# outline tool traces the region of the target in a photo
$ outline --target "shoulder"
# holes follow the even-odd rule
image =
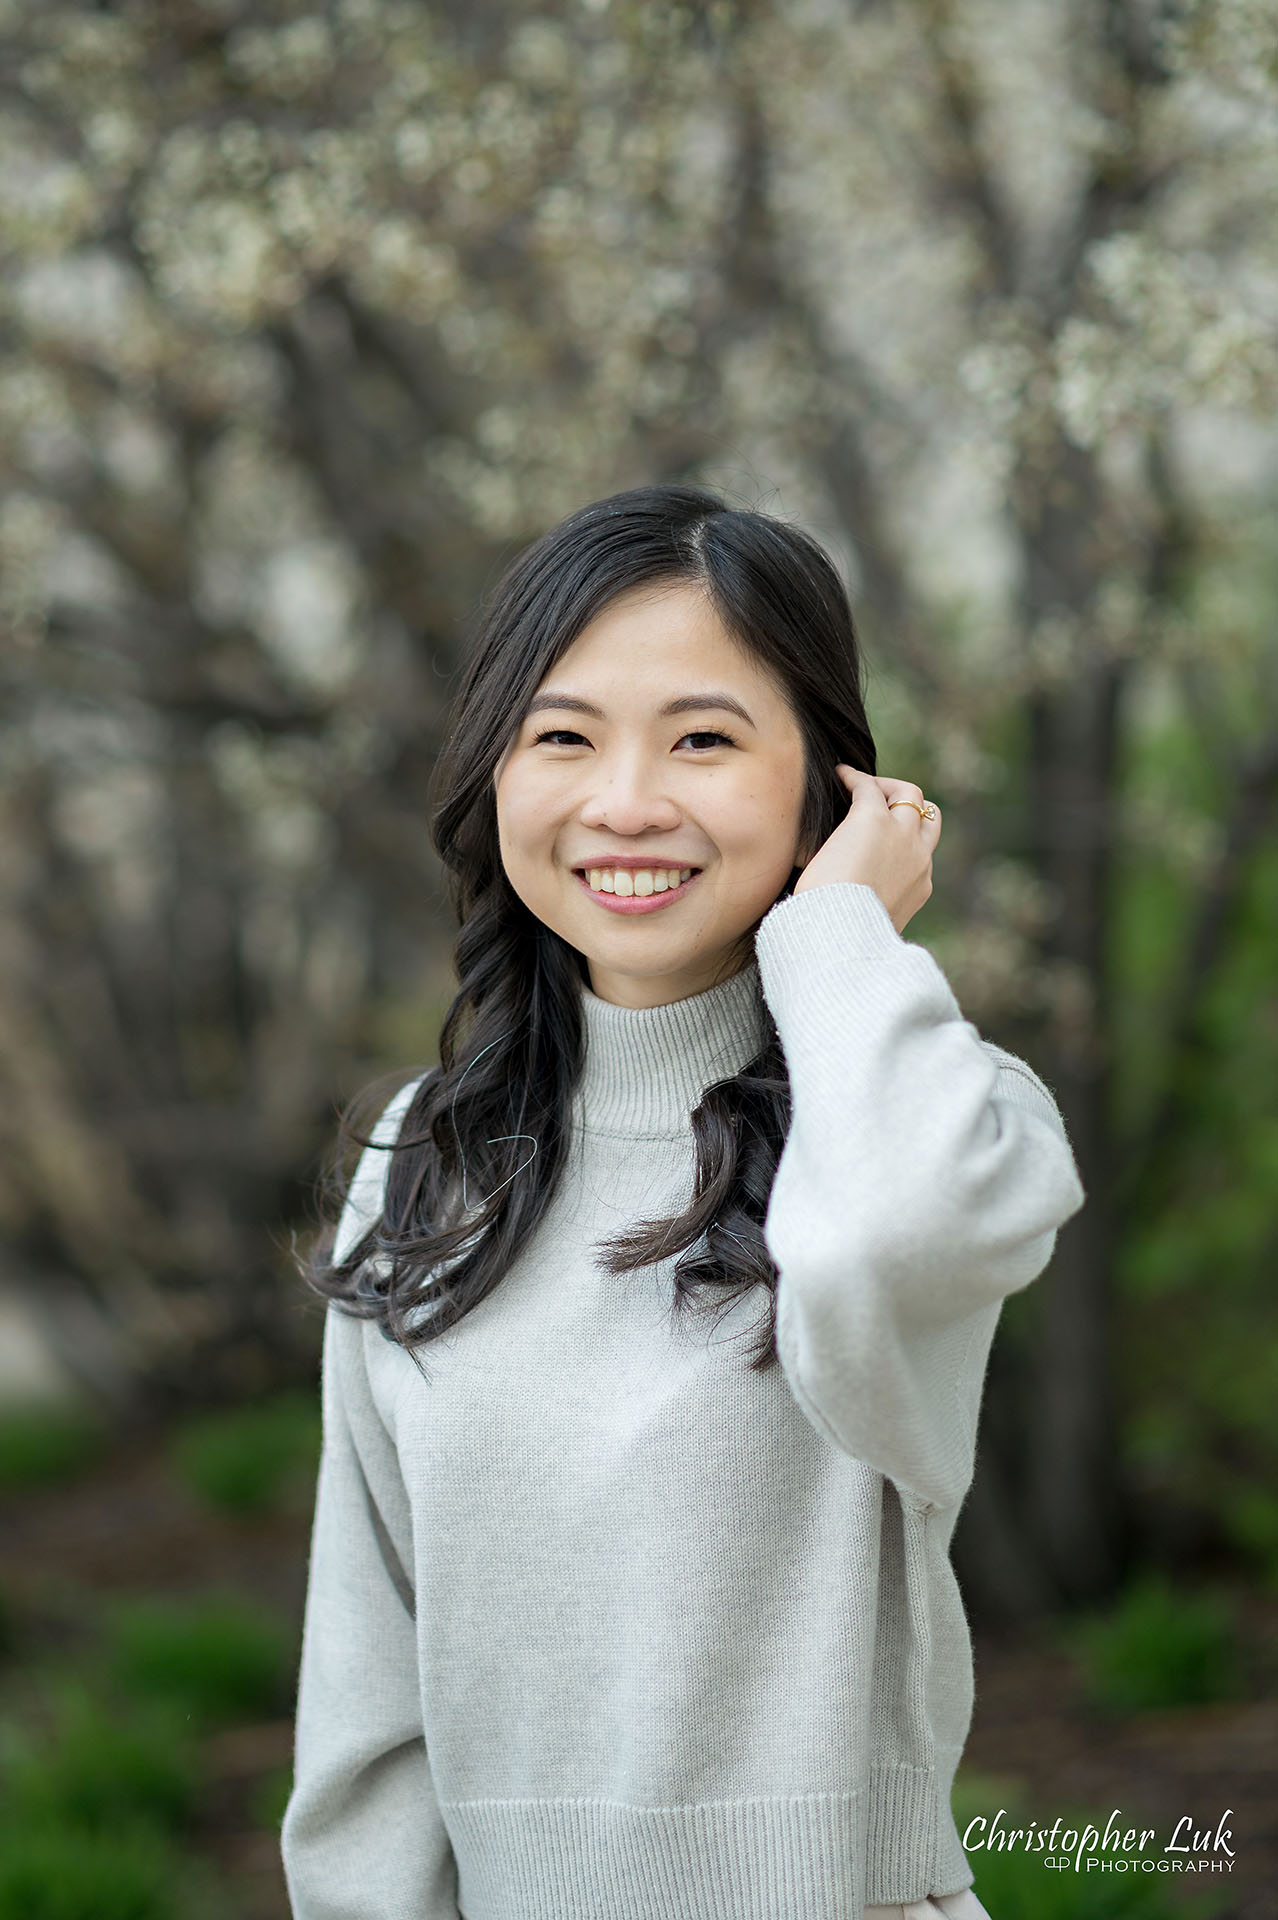
[[[418,1091],[437,1069],[432,1068],[415,1076],[395,1093],[383,1109],[369,1136],[370,1143],[362,1152],[348,1189],[332,1253],[333,1264],[340,1264],[381,1214],[386,1175],[390,1162],[390,1150],[397,1142],[406,1115]]]

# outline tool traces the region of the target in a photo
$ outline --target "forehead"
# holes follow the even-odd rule
[[[668,697],[715,685],[767,707],[778,700],[786,705],[785,692],[770,667],[751,652],[724,623],[706,591],[694,583],[678,582],[632,590],[611,600],[588,624],[543,677],[536,694],[550,690],[612,697],[600,704],[620,705],[639,698],[646,704],[661,704]]]

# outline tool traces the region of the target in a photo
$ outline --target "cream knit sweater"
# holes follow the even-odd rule
[[[970,1638],[948,1546],[973,1470],[981,1387],[1002,1300],[1039,1276],[1084,1193],[1055,1102],[1029,1066],[981,1039],[928,950],[901,937],[870,887],[834,882],[777,902],[758,928],[755,963],[719,987],[655,1009],[621,1009],[583,990],[588,1059],[574,1099],[572,1160],[534,1239],[493,1294],[421,1356],[429,1378],[373,1325],[328,1308],[322,1374],[324,1429],[300,1672],[294,1785],[283,1822],[282,1853],[295,1920],[860,1920],[864,1906],[956,1892],[974,1881],[948,1804],[974,1698]],[[726,1315],[670,1324],[665,1266],[609,1277],[592,1263],[593,1241],[692,1197],[691,1112],[706,1085],[739,1069],[759,1046],[761,993],[778,1025],[792,1082],[793,1121],[769,1203],[764,1236],[779,1271],[779,1366],[750,1373],[743,1358],[768,1293],[757,1286]],[[366,1152],[340,1230],[344,1250],[379,1210],[385,1155]],[[412,1087],[387,1109],[380,1138],[393,1139]]]

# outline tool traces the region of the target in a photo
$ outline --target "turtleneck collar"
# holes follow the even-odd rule
[[[583,984],[581,997],[586,1036],[585,1063],[574,1096],[574,1122],[592,1132],[635,1137],[673,1137],[683,1132],[707,1085],[736,1073],[760,1050],[766,1029],[758,965],[753,959],[741,972],[717,986],[680,1000],[646,1009],[625,1008],[603,1000]]]

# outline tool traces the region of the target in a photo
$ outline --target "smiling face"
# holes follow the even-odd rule
[[[701,588],[681,582],[632,591],[613,600],[585,629],[545,677],[494,775],[501,856],[510,885],[532,913],[587,958],[592,991],[612,1003],[638,1009],[686,998],[731,977],[750,957],[744,937],[779,895],[803,854],[797,837],[806,781],[801,728],[775,675],[734,641]]]

